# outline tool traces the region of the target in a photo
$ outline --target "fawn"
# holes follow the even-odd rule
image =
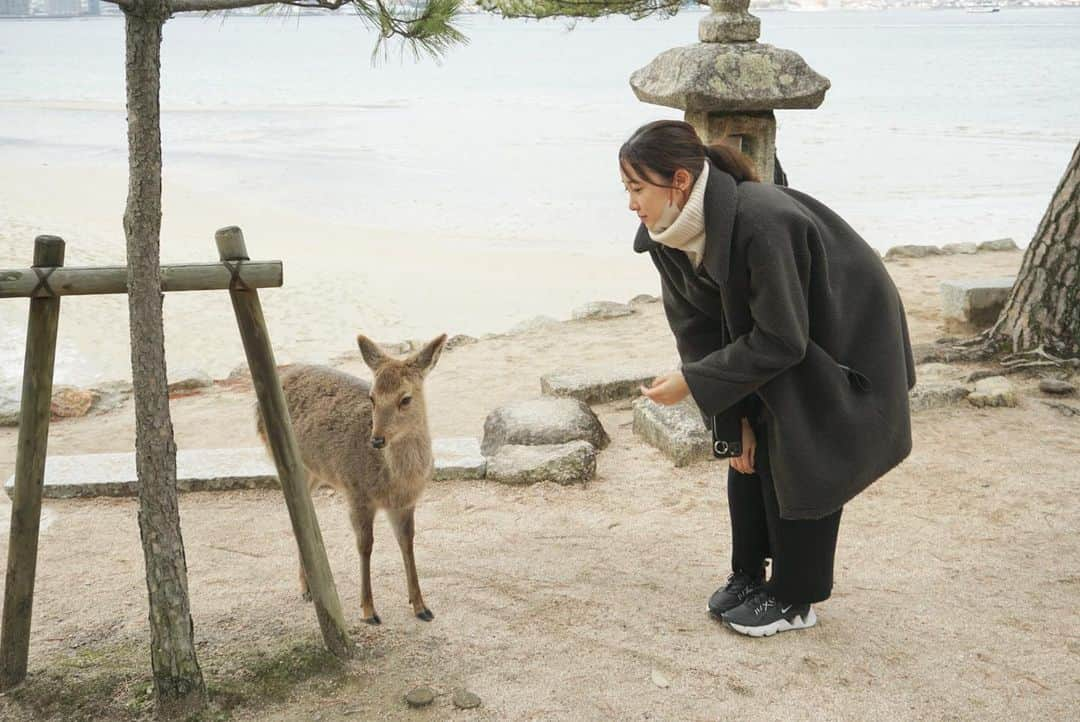
[[[295,436],[308,474],[309,490],[324,484],[345,493],[361,559],[363,621],[373,625],[382,623],[374,608],[370,577],[370,560],[373,543],[373,522],[377,509],[386,510],[404,559],[410,602],[417,618],[429,622],[435,617],[422,600],[413,553],[415,505],[433,473],[433,453],[422,382],[435,365],[448,338],[444,333],[407,358],[399,359],[387,355],[367,337],[358,334],[357,341],[364,360],[375,376],[373,383],[324,366],[298,365],[285,368],[280,376]],[[301,562],[300,584],[303,597],[310,602],[310,594]],[[257,431],[265,447],[267,442],[261,415],[256,411]]]

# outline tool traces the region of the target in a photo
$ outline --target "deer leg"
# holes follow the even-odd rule
[[[387,512],[393,527],[402,554],[406,572],[409,592],[409,600],[417,617],[424,621],[433,621],[434,615],[426,606],[421,595],[415,563],[413,545],[415,528],[414,523],[414,506],[406,509],[391,510]]]
[[[373,545],[373,522],[375,514],[375,509],[370,507],[359,507],[352,505],[350,514],[357,542],[361,565],[362,597],[363,622],[374,625],[381,624],[381,620],[375,611],[372,593],[370,571],[370,562]]]

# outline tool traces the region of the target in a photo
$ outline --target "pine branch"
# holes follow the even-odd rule
[[[596,18],[612,15],[626,15],[636,20],[655,15],[669,17],[675,15],[683,4],[685,0],[478,0],[479,7],[490,12],[499,14],[506,18],[518,18],[539,19],[555,17],[586,18]]]
[[[376,29],[379,35],[372,56],[374,62],[381,50],[388,56],[389,50],[385,41],[396,36],[402,39],[402,52],[407,47],[418,60],[423,51],[437,60],[456,45],[466,44],[469,40],[453,24],[460,13],[461,0],[430,0],[414,9],[387,6],[386,0],[269,0],[173,0],[171,6],[172,12],[219,12],[242,8],[264,6],[265,12],[273,12],[275,7],[321,9],[333,12],[350,4],[366,24]],[[133,2],[133,0],[108,0],[120,2]]]

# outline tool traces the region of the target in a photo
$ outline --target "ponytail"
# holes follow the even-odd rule
[[[738,182],[760,180],[751,160],[738,150],[723,143],[704,145],[693,126],[683,121],[671,120],[662,120],[647,124],[638,129],[621,147],[619,153],[620,165],[626,174],[662,187],[669,187],[676,171],[682,168],[690,172],[695,182],[701,173],[706,157],[719,170],[729,174]]]
[[[714,166],[732,176],[736,182],[751,181],[759,182],[760,179],[749,157],[732,147],[724,143],[705,146],[705,153]]]

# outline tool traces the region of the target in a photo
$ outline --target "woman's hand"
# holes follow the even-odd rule
[[[674,371],[660,376],[653,380],[652,385],[648,388],[640,386],[641,393],[656,403],[663,405],[674,405],[685,399],[690,392],[689,388],[681,371]]]
[[[730,457],[729,462],[730,466],[742,474],[752,474],[755,472],[754,461],[754,456],[756,448],[756,437],[748,419],[742,418],[742,455],[738,457]]]

